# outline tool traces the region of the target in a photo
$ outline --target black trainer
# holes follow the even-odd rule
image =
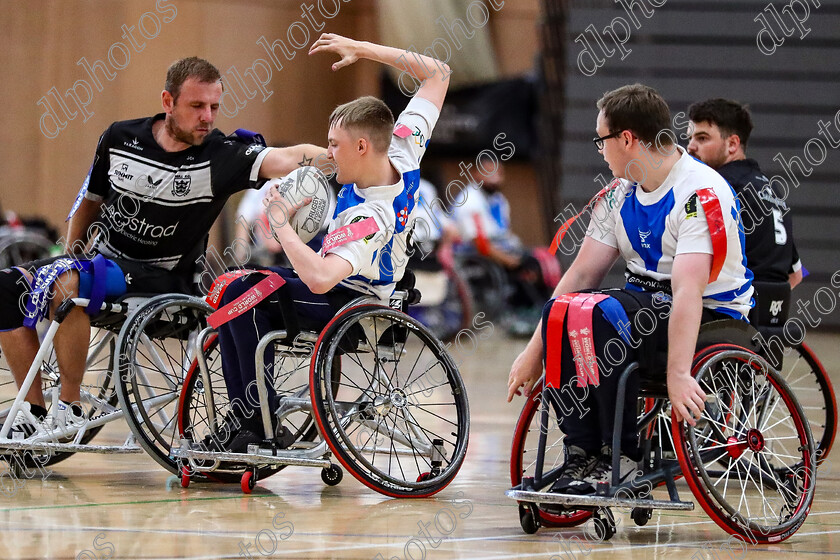
[[[599,457],[588,453],[583,449],[575,445],[565,446],[564,452],[565,456],[565,460],[560,472],[560,476],[554,483],[548,491],[552,493],[578,495],[594,493],[594,489],[588,482],[584,482],[585,477],[588,475],[598,461]]]
[[[200,443],[204,450],[211,451],[225,451],[230,443],[234,438],[242,429],[244,421],[229,410],[223,422],[216,431],[206,436]]]
[[[233,453],[247,453],[248,446],[252,444],[260,444],[264,441],[264,437],[247,428],[242,428],[231,440],[226,447],[226,451]]]
[[[584,478],[584,482],[592,486],[593,492],[599,483],[606,483],[612,486],[612,477],[613,471],[612,466],[613,456],[611,447],[605,445],[602,448],[601,453],[593,467],[590,471]],[[618,484],[624,484],[632,482],[637,476],[639,470],[637,461],[634,460],[622,453],[620,458]]]

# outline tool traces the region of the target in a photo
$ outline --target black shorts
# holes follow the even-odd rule
[[[119,266],[126,278],[126,293],[149,293],[153,294],[168,293],[192,293],[192,275],[181,274],[147,264],[120,258],[108,258]],[[50,264],[60,258],[67,258],[67,255],[61,255],[29,262],[15,267],[28,270],[33,276],[38,268]]]
[[[29,285],[21,280],[23,274],[18,269],[25,269],[34,277],[38,269],[66,256],[55,256],[22,264],[0,272],[0,331],[16,329],[23,325],[26,303],[30,289]],[[179,274],[171,271],[130,260],[116,258],[112,260],[120,267],[126,282],[126,293],[135,294],[192,293],[192,275]]]

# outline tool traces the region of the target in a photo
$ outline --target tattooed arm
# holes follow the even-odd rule
[[[318,167],[328,176],[333,172],[333,164],[328,163],[325,148],[309,144],[302,144],[283,148],[275,148],[270,150],[263,160],[259,173],[260,178],[271,178],[282,177],[290,173],[300,166],[312,165]]]

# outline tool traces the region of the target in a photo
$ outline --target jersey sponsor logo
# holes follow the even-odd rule
[[[138,151],[143,151],[144,148],[140,145],[138,140],[136,137],[130,142],[123,142],[124,146],[134,149]]]
[[[401,225],[405,226],[408,218],[409,212],[408,205],[401,210],[400,211],[398,215],[398,219]]]
[[[156,181],[154,181],[150,175],[141,174],[138,178],[136,184],[141,187],[144,187],[152,189],[158,187],[163,182],[163,178],[161,178]]]
[[[171,189],[172,195],[182,197],[186,196],[190,190],[192,176],[189,174],[179,173],[174,176],[172,191]]]
[[[147,221],[145,217],[141,218],[134,216],[124,216],[119,212],[114,204],[110,204],[103,207],[103,212],[112,229],[138,242],[149,245],[156,245],[157,241],[149,241],[174,236],[180,221],[173,224],[168,224],[158,225]]]
[[[685,208],[686,214],[686,218],[697,218],[697,198],[696,194],[693,194],[686,203]]]
[[[425,137],[422,132],[419,128],[415,126],[415,129],[412,135],[414,138],[415,144],[425,147],[426,142]]]
[[[123,163],[117,168],[113,170],[112,175],[122,181],[129,181],[133,179],[134,175],[129,172],[129,166],[127,163]]]
[[[639,229],[638,233],[642,247],[650,249],[650,245],[647,241],[648,237],[652,234],[650,230],[643,232]]]
[[[262,151],[265,147],[261,145],[257,144],[253,144],[249,146],[245,152],[245,156],[248,156],[253,153],[258,153]]]

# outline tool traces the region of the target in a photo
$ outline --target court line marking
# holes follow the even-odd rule
[[[100,531],[109,531],[127,533],[150,533],[183,534],[197,536],[217,536],[221,538],[243,537],[249,539],[255,535],[251,532],[245,533],[210,532],[156,529],[134,529],[107,527],[77,526],[66,526],[75,530]],[[626,545],[595,548],[605,543],[591,542],[593,546],[590,552],[616,552],[641,548],[645,549],[661,547],[671,549],[702,548],[704,544],[726,544],[728,540],[712,541],[704,540],[695,542],[675,543],[628,544]],[[365,544],[349,544],[341,546],[275,551],[272,556],[277,555],[303,554],[317,552],[343,551],[376,548],[387,549],[405,546],[407,542],[413,538],[421,539],[416,535],[411,535],[406,537],[406,543]],[[529,541],[527,536],[518,533],[514,535],[499,535],[487,537],[474,537],[444,538],[442,543],[446,542],[497,541],[502,540],[521,543],[528,542],[535,544],[551,543],[557,539],[541,539],[537,541]],[[313,536],[364,537],[394,538],[394,535],[352,535],[345,533],[326,533],[294,532],[301,537]],[[216,560],[233,557],[229,554],[180,557],[185,560]],[[512,554],[508,553],[500,555],[468,557],[473,560],[498,560],[510,558]],[[811,536],[840,533],[839,529],[830,531],[820,531],[807,533],[797,532],[797,536]],[[544,557],[547,552],[525,553],[517,551],[516,558]],[[785,551],[769,550],[759,545],[751,545],[748,550],[786,554]],[[792,552],[804,554],[837,554],[827,551],[811,551],[798,549]],[[18,528],[13,530],[38,531],[44,528]],[[673,528],[677,525],[663,525],[663,529]],[[709,521],[695,524],[713,523]],[[59,528],[51,525],[50,529]]]

